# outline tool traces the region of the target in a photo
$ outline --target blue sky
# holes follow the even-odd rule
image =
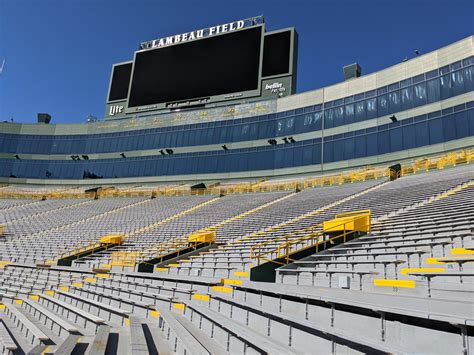
[[[266,17],[267,30],[293,26],[299,31],[298,92],[322,87],[343,80],[342,66],[358,61],[366,74],[397,63],[406,57],[413,57],[415,49],[425,53],[473,34],[474,0],[400,0],[396,1],[376,0],[238,0],[240,1],[144,0],[0,0],[0,62],[6,57],[5,69],[0,77],[0,121],[13,119],[17,122],[36,122],[36,112],[50,112],[54,123],[84,123],[88,113],[103,118],[111,68],[113,63],[131,59],[140,42],[262,14]]]

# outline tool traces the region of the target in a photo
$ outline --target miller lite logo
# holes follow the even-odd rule
[[[109,115],[112,116],[116,115],[117,114],[123,113],[124,107],[125,106],[117,105],[113,105],[115,106],[110,106]]]

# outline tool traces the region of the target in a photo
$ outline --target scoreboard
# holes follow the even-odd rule
[[[132,61],[115,64],[112,69],[107,101],[106,118],[122,118],[139,113],[152,111],[167,112],[178,110],[211,107],[249,102],[264,98],[279,97],[290,95],[294,93],[296,81],[297,34],[293,27],[266,33],[263,17],[257,17],[141,43],[139,50],[135,52]]]

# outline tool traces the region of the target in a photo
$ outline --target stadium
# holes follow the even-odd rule
[[[364,76],[358,63],[344,66],[345,81],[297,94],[298,32],[294,27],[268,31],[262,15],[158,38],[144,40],[127,61],[112,64],[103,120],[80,124],[51,124],[49,113],[38,114],[38,123],[0,122],[0,348],[3,354],[346,354],[359,353],[474,354],[474,35]]]

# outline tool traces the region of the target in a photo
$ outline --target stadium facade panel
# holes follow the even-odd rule
[[[88,183],[97,178],[116,183],[135,181],[194,181],[251,177],[267,177],[292,174],[321,172],[410,159],[474,145],[474,37],[471,36],[448,46],[380,71],[324,88],[286,97],[179,112],[148,113],[132,118],[78,125],[61,124],[57,125],[0,123],[0,182],[69,183]]]

